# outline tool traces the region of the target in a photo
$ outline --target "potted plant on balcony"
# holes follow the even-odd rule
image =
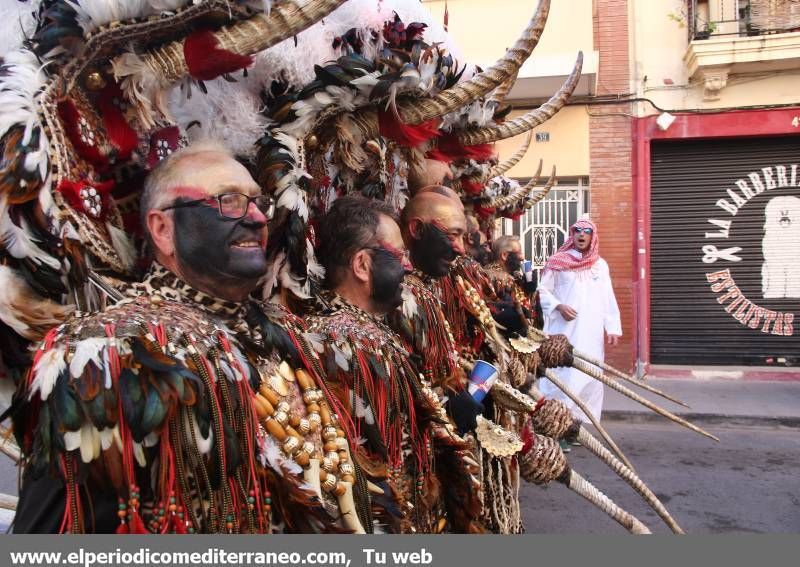
[[[712,22],[706,22],[704,26],[701,29],[699,25],[698,28],[695,32],[694,37],[695,40],[703,40],[707,39],[716,31],[717,27],[716,23]]]

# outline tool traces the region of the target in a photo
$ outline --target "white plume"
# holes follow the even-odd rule
[[[40,392],[40,397],[43,401],[47,399],[53,390],[56,381],[60,374],[66,370],[65,351],[64,347],[55,347],[43,353],[34,368],[34,376],[27,399],[31,399],[36,392]]]
[[[83,373],[85,366],[91,360],[98,368],[102,368],[103,349],[108,343],[107,338],[100,338],[92,337],[78,342],[69,365],[70,375],[74,378],[79,378]]]

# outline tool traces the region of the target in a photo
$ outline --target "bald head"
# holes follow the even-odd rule
[[[457,192],[451,188],[441,185],[429,185],[419,190],[418,194],[431,193],[449,198],[455,201],[462,210],[464,209],[463,203],[460,198]]]
[[[417,193],[408,203],[403,211],[401,221],[404,240],[411,253],[413,265],[432,277],[442,277],[447,274],[456,256],[465,254],[463,238],[466,233],[466,222],[462,205],[459,199],[444,195],[436,190],[425,190]]]

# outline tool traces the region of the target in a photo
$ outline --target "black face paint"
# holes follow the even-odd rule
[[[406,271],[401,262],[397,257],[387,250],[376,248],[372,250],[372,280],[371,299],[382,311],[389,312],[402,304],[402,284]]]
[[[519,271],[521,267],[522,261],[521,257],[515,252],[510,252],[507,257],[506,262],[506,269],[511,273]]]
[[[265,237],[264,230],[265,222],[247,216],[237,220],[222,218],[215,207],[199,205],[197,206],[174,209],[175,244],[177,261],[185,277],[193,279],[207,289],[222,288],[226,286],[243,287],[260,278],[267,270],[266,255],[261,245]],[[258,246],[246,247],[234,245],[242,242],[259,242]],[[222,289],[217,294],[222,296],[226,290]]]
[[[433,223],[422,223],[420,231],[420,237],[413,242],[411,248],[412,261],[415,267],[423,271],[426,275],[436,278],[443,277],[448,274],[453,262],[458,255],[448,235]]]

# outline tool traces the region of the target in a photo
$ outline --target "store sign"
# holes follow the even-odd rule
[[[794,336],[794,316],[792,312],[766,308],[765,303],[783,303],[787,300],[800,300],[800,199],[785,190],[800,188],[800,169],[797,164],[764,167],[737,180],[715,204],[718,214],[707,220],[710,225],[705,233],[705,241],[701,246],[701,261],[710,268],[705,275],[711,291],[716,295],[716,300],[729,315],[744,327],[776,336]],[[754,230],[750,226],[736,232],[737,217],[747,208],[757,206],[764,209],[758,214],[763,221],[760,252],[758,257],[748,257],[732,235]],[[760,295],[751,291],[746,294],[737,282],[739,275],[748,281],[760,278]],[[749,247],[751,256],[754,250]]]

